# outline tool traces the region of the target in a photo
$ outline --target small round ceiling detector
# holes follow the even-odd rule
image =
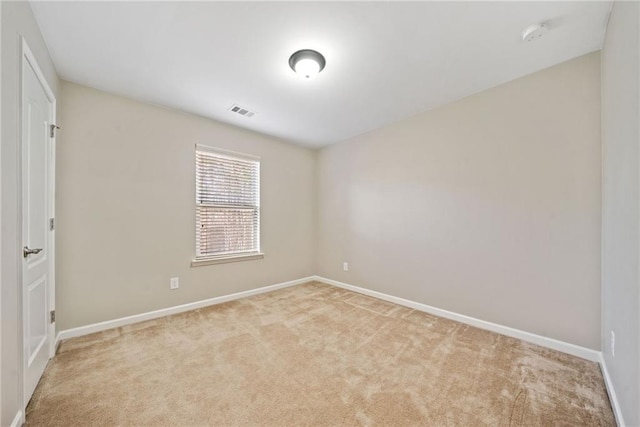
[[[534,41],[540,38],[549,32],[549,27],[548,23],[544,23],[535,24],[528,27],[523,31],[522,36],[523,41],[530,42]]]
[[[325,58],[317,51],[308,49],[304,49],[293,53],[289,59],[289,64],[294,72],[306,79],[310,79],[322,71],[326,64]]]

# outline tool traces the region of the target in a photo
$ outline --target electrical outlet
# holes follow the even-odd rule
[[[174,277],[170,279],[170,289],[174,290],[179,288],[179,279],[178,277]]]
[[[612,356],[615,356],[615,332],[613,331],[611,331],[611,337],[610,341],[611,351]]]
[[[345,271],[349,271],[349,267],[348,262],[344,262],[343,265],[343,270]]]

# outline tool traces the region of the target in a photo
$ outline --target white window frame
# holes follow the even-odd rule
[[[205,152],[213,154],[217,156],[238,160],[252,161],[258,163],[257,189],[258,193],[258,220],[256,240],[257,240],[257,250],[250,252],[241,252],[214,256],[200,257],[197,256],[198,246],[199,245],[196,226],[194,230],[195,245],[194,246],[195,252],[194,257],[191,263],[191,267],[249,260],[262,259],[264,255],[261,250],[261,243],[260,239],[261,229],[261,221],[260,198],[261,191],[260,172],[260,157],[252,155],[208,146],[199,144],[195,144],[194,163],[196,166],[194,173],[194,196],[195,201],[194,208],[194,220],[197,224],[197,208],[198,204],[197,195],[197,152]]]

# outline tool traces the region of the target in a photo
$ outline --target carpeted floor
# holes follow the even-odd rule
[[[314,282],[211,307],[65,341],[47,369],[27,409],[26,425],[93,426],[196,426],[200,425],[245,426],[395,425],[468,426],[616,425],[598,364],[544,348],[327,285]]]

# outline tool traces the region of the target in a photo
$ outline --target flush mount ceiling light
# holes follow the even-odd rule
[[[289,65],[296,73],[306,79],[312,78],[325,68],[326,61],[322,54],[314,50],[304,49],[293,53],[289,59]]]

